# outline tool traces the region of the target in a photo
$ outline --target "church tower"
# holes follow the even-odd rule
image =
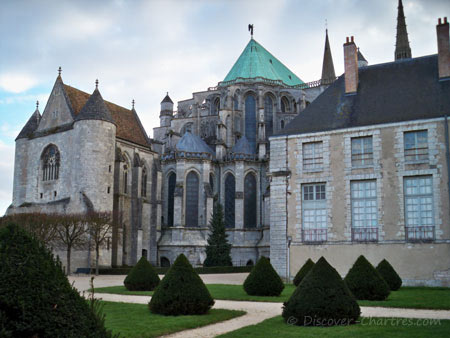
[[[328,36],[328,29],[326,29],[326,36],[324,52],[324,53],[321,82],[324,84],[332,83],[336,78],[333,61]]]
[[[408,39],[408,35],[406,25],[403,7],[402,0],[399,0],[398,8],[397,27],[396,45],[395,54],[395,60],[410,58],[412,57],[411,50]]]

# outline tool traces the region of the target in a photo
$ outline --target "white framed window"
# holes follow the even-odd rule
[[[308,171],[309,170],[319,170],[323,169],[323,142],[322,141],[318,142],[303,143],[302,147],[303,151],[303,169]]]
[[[378,226],[377,201],[376,180],[365,180],[363,181],[351,181],[351,198],[352,220],[352,241],[378,241]]]
[[[359,137],[351,139],[351,155],[352,167],[370,166],[373,165],[373,146],[372,135],[367,137]]]
[[[405,160],[406,162],[427,161],[428,159],[428,136],[427,130],[423,130],[419,131],[412,131],[404,133],[404,148]]]
[[[303,242],[308,242],[312,243],[323,242],[327,241],[327,215],[326,192],[326,186],[323,182],[318,184],[308,184],[302,186],[302,236]]]
[[[433,213],[432,176],[404,177],[405,217],[406,240],[413,241],[434,240],[434,220]]]

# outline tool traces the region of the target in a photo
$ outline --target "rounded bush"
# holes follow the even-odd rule
[[[188,315],[205,314],[214,305],[214,301],[211,296],[208,290],[199,276],[194,270],[185,256],[181,253],[168,271],[156,289],[149,303],[150,312],[165,315]]]
[[[284,284],[277,272],[275,271],[270,262],[267,258],[263,256],[259,260],[250,273],[247,277],[243,285],[244,289],[248,295],[267,296],[279,296],[284,288]]]
[[[141,257],[137,264],[131,269],[124,281],[124,284],[127,289],[131,291],[152,291],[159,284],[160,280],[159,276],[155,270],[145,257]]]
[[[377,265],[376,269],[380,274],[389,286],[392,291],[396,291],[399,290],[402,284],[402,280],[390,263],[385,259],[384,259]]]
[[[304,278],[312,268],[314,266],[314,262],[310,259],[308,259],[305,263],[300,269],[297,273],[293,281],[293,282],[295,286],[298,286]]]
[[[385,300],[388,296],[390,292],[389,286],[383,278],[367,259],[361,255],[356,261],[344,279],[349,289],[358,300]]]
[[[322,257],[317,262],[296,289],[287,302],[284,303],[282,315],[287,324],[303,326],[325,326],[346,325],[353,324],[360,317],[360,308],[355,299],[336,270]]]
[[[38,240],[31,237],[20,227],[14,224],[10,224],[0,230],[0,336],[5,337],[111,337],[110,333],[104,328],[103,319],[96,315],[88,304],[70,284],[63,272],[60,261],[55,260],[51,252],[42,244]]]

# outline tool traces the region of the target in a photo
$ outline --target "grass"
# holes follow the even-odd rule
[[[120,337],[155,337],[180,331],[199,327],[231,319],[246,314],[242,311],[218,309],[212,309],[205,315],[175,316],[165,316],[153,314],[148,310],[148,305],[144,304],[136,304],[112,302],[102,302],[104,305],[103,312],[105,315],[105,326],[116,334],[120,333]]]
[[[450,310],[450,288],[426,287],[403,287],[398,291],[393,291],[386,301],[357,301],[362,306],[375,306],[401,308],[430,309],[439,309]],[[256,296],[250,296],[246,294],[241,285],[215,284],[208,284],[206,285],[214,299],[244,301],[281,302],[287,301],[295,289],[295,285],[287,284],[280,297]],[[95,289],[99,293],[111,293],[129,295],[146,295],[151,296],[153,292],[129,291],[123,286],[115,286]]]
[[[436,337],[448,337],[450,330],[450,320],[422,319],[388,318],[360,318],[361,323],[348,326],[322,327],[302,327],[286,324],[281,316],[277,316],[266,320],[258,324],[242,328],[220,336],[221,337],[281,337],[285,338],[294,337],[300,337],[305,338],[312,337],[367,337],[372,338],[385,337],[405,337],[409,338]]]

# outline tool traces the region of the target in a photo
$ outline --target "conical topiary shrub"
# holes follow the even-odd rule
[[[243,287],[247,294],[251,295],[264,296],[279,296],[284,288],[284,284],[277,272],[275,271],[270,262],[267,258],[263,256],[259,260],[245,280]]]
[[[165,315],[186,315],[205,314],[214,305],[214,301],[211,296],[208,290],[199,276],[194,270],[185,256],[181,253],[168,271],[156,289],[149,303],[150,312]]]
[[[103,324],[103,318],[97,315],[88,304],[70,284],[61,267],[61,263],[55,260],[52,254],[44,245],[28,235],[22,228],[16,225],[10,224],[0,230],[0,336],[13,337],[110,337]]]
[[[145,257],[141,257],[137,264],[130,270],[127,276],[124,281],[124,284],[127,289],[131,291],[151,291],[160,283],[160,279],[154,268],[150,264]]]
[[[384,300],[388,297],[390,290],[388,285],[383,278],[367,259],[362,254],[356,261],[344,279],[349,289],[358,300]]]
[[[346,325],[354,323],[360,317],[360,308],[355,299],[336,270],[322,257],[317,262],[301,283],[296,289],[288,301],[284,303],[282,315],[284,319],[287,323],[301,326],[323,326]]]
[[[377,265],[376,269],[380,274],[389,286],[392,291],[397,291],[395,290],[401,289],[400,288],[402,284],[402,280],[390,263],[385,259],[384,259]]]
[[[314,262],[310,259],[308,259],[305,263],[300,269],[297,273],[293,281],[294,285],[297,286],[300,284],[300,283],[312,268],[314,266]]]

